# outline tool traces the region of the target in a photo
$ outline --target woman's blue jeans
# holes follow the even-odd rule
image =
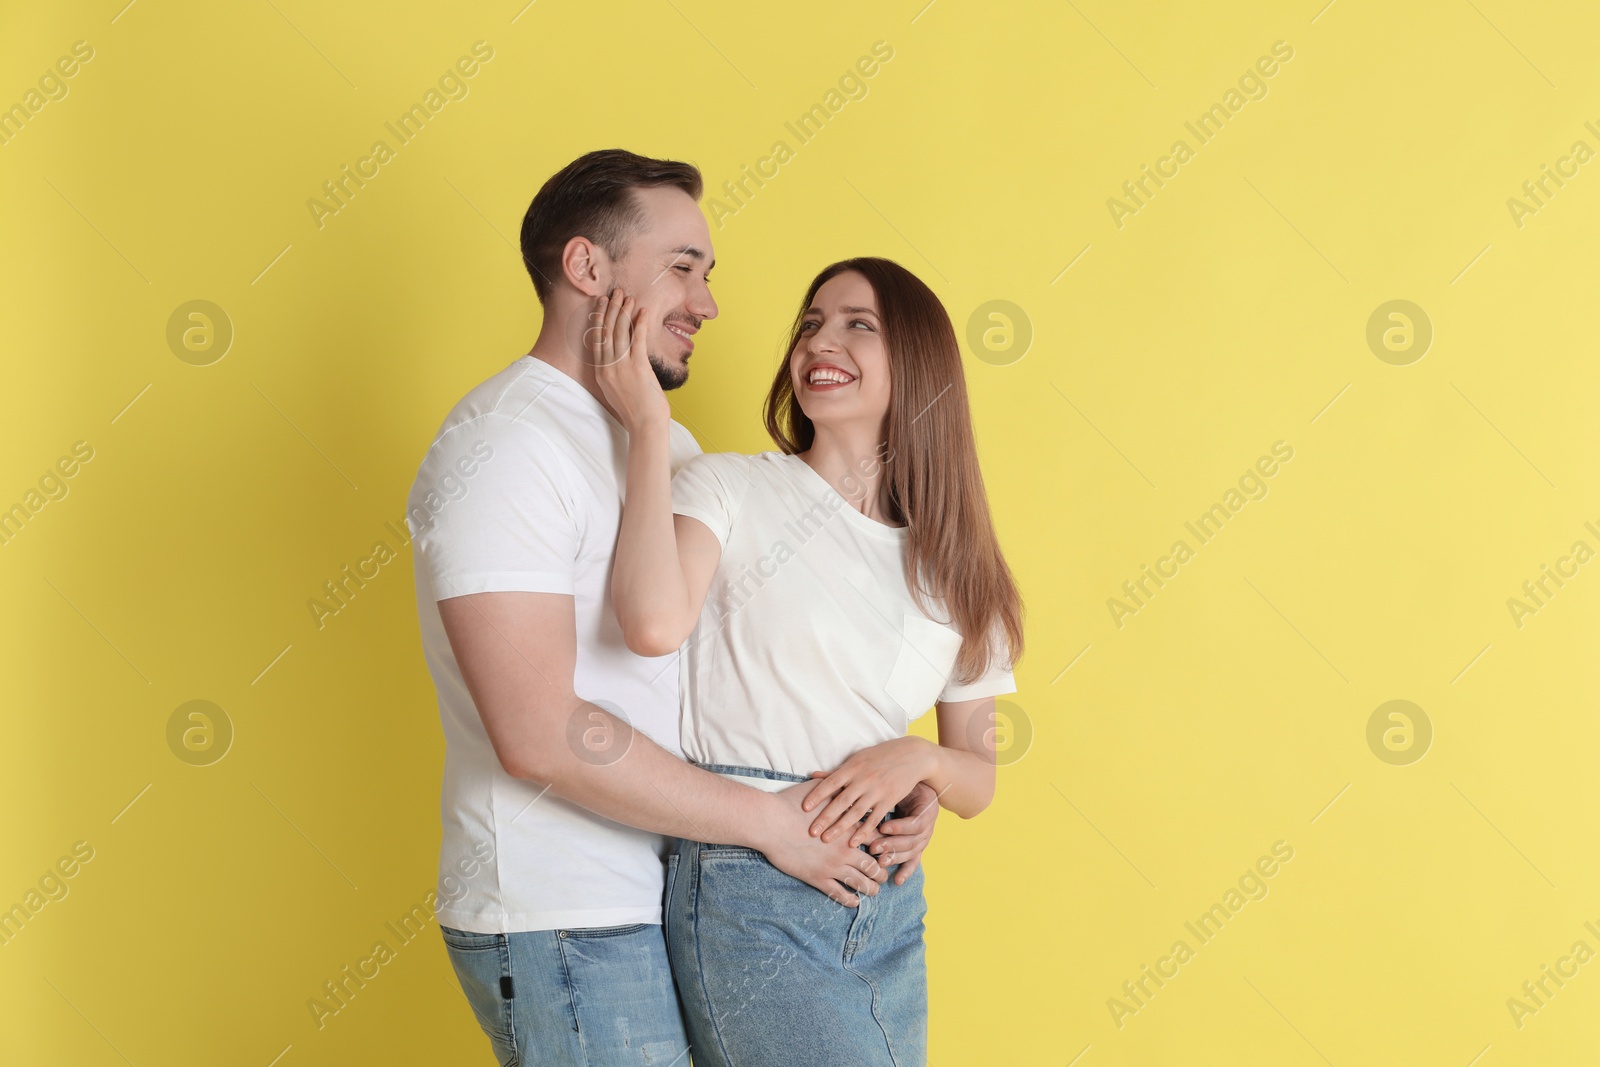
[[[860,895],[860,907],[850,908],[778,870],[761,853],[749,848],[679,839],[669,856],[666,889],[666,946],[682,1003],[695,1067],[841,1067],[925,1067],[927,1051],[927,1004],[924,934],[925,901],[921,866],[902,886],[888,880],[875,896]],[[710,771],[795,782],[812,779],[765,769],[704,764]]]

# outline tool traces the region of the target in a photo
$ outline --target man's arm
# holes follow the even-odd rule
[[[806,784],[773,795],[736,783],[680,760],[618,718],[576,696],[572,685],[576,655],[576,629],[573,596],[553,593],[489,592],[449,598],[438,602],[445,631],[501,766],[512,776],[545,784],[552,792],[605,817],[655,832],[702,841],[735,844],[760,849],[776,867],[850,907],[860,903],[855,893],[875,894],[886,874],[870,856],[840,840],[824,842],[807,834],[808,816],[799,806]],[[613,739],[599,759],[581,741],[595,729]]]

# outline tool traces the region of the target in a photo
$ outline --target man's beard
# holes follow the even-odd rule
[[[685,384],[688,376],[688,369],[686,365],[678,368],[669,367],[655,355],[650,355],[648,359],[655,376],[663,391],[669,391],[680,387]]]
[[[688,376],[687,356],[681,366],[675,367],[669,365],[654,354],[649,354],[649,361],[653,371],[663,391],[669,391],[680,387],[685,384]],[[691,330],[700,326],[699,320],[668,319],[662,325],[675,321],[686,322]]]

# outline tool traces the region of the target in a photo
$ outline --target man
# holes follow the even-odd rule
[[[688,1064],[687,1045],[665,951],[661,920],[665,835],[757,848],[777,867],[852,908],[887,876],[870,853],[808,834],[814,816],[799,807],[808,786],[767,794],[685,763],[678,748],[677,654],[646,659],[628,651],[611,607],[609,578],[619,519],[628,440],[598,388],[587,336],[598,300],[620,290],[650,308],[649,359],[664,390],[684,383],[695,332],[718,312],[707,283],[713,260],[697,169],[611,149],[582,156],[552,177],[535,197],[522,223],[521,250],[545,315],[532,350],[467,393],[446,418],[420,469],[408,502],[414,536],[418,604],[425,656],[438,693],[446,744],[438,921],[461,985],[501,1064]],[[886,862],[917,862],[938,808],[931,791],[923,787],[884,828],[896,836],[872,844]],[[690,434],[674,422],[674,466],[699,451]]]

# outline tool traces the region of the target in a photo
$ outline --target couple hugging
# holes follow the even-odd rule
[[[714,260],[695,166],[607,149],[578,158],[544,183],[524,216],[520,248],[545,314],[532,350],[469,391],[446,417],[418,472],[407,511],[466,471],[472,480],[413,535],[422,640],[446,735],[438,922],[458,980],[501,1065],[739,1067],[925,1064],[927,1019],[922,858],[940,805],[970,819],[994,795],[993,698],[1016,691],[1011,670],[1022,648],[1021,600],[994,533],[977,458],[957,338],[937,296],[907,269],[882,258],[849,259],[824,268],[805,292],[764,406],[777,452],[706,454],[671,416],[664,392],[684,384],[696,332],[719,311],[708,284]],[[936,705],[939,744],[908,734],[908,724]]]

